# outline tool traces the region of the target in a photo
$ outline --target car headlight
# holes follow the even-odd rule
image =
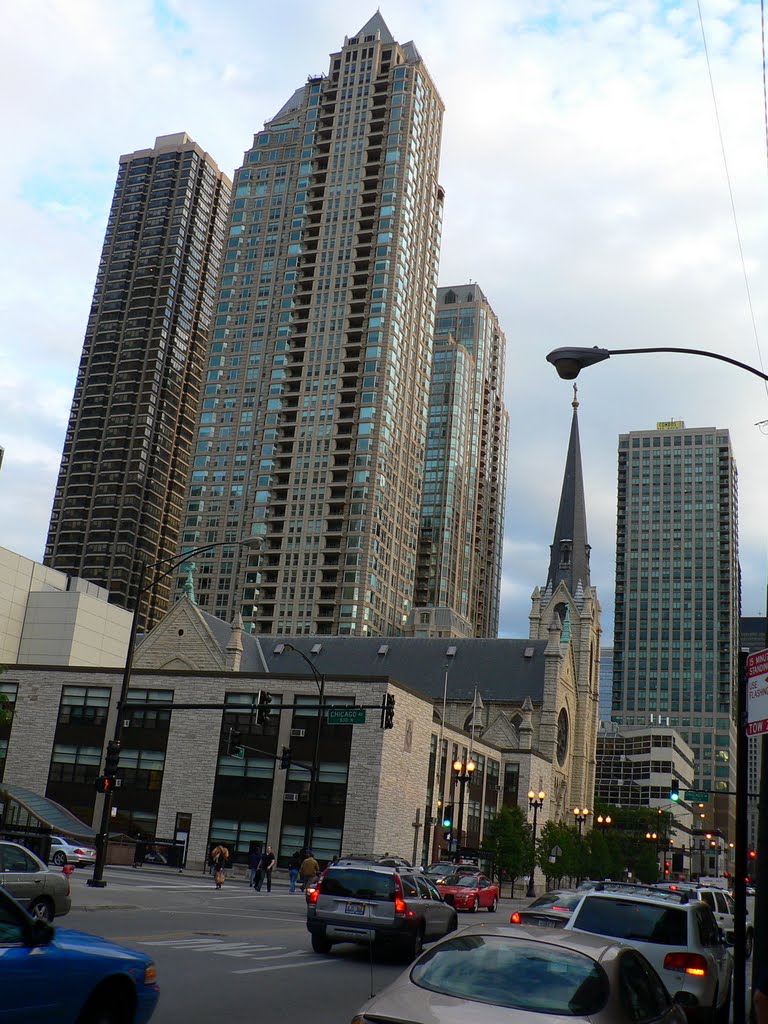
[[[145,968],[144,977],[144,985],[155,985],[157,982],[157,976],[156,967],[153,962]]]

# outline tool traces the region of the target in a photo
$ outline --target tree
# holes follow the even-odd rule
[[[7,694],[0,691],[0,725],[8,725],[11,723],[13,716],[13,710],[8,708],[8,706],[11,702]],[[7,666],[0,666],[0,676],[7,671]]]
[[[511,893],[514,897],[514,888],[517,880],[530,870],[532,836],[530,827],[521,808],[516,805],[512,807],[503,807],[490,821],[482,844],[484,849],[492,853],[500,881],[503,876],[510,879]]]

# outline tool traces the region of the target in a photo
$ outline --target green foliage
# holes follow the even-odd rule
[[[0,692],[0,725],[7,725],[11,723],[13,716],[13,711],[9,710],[7,706],[10,702],[7,694]],[[0,676],[7,671],[7,666],[0,666]]]
[[[514,893],[515,881],[530,871],[532,847],[532,831],[521,808],[516,805],[512,807],[504,807],[490,820],[483,842],[483,848],[493,854],[495,867],[500,879],[509,879]]]

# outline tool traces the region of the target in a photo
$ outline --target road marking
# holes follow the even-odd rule
[[[306,960],[300,963],[280,964],[272,966],[234,970],[230,973],[237,974],[256,973],[288,969],[296,969],[311,966],[323,965],[328,966],[333,963],[340,964],[344,962],[342,959],[332,960],[321,958],[316,960]]]

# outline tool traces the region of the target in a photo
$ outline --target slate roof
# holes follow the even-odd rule
[[[275,653],[280,643],[290,643],[305,654],[327,678],[348,677],[389,677],[430,698],[442,698],[446,668],[448,670],[448,699],[471,700],[476,685],[483,701],[521,702],[528,695],[535,704],[543,700],[545,640],[495,639],[459,639],[371,638],[328,636],[304,636],[300,637],[256,636],[244,632],[240,671],[281,675],[309,675],[309,670],[301,657],[288,651]],[[199,610],[224,651],[232,629],[226,622]],[[319,645],[320,650],[314,655],[311,648]],[[455,654],[447,655],[448,648],[455,648]]]
[[[357,38],[362,38],[369,35],[375,35],[378,31],[382,43],[389,44],[394,44],[394,39],[389,29],[380,12],[377,10],[375,14],[370,18],[357,34]]]
[[[55,834],[83,839],[93,840],[96,834],[94,829],[77,818],[61,805],[50,799],[24,787],[11,783],[2,782],[0,786],[0,791],[4,791],[14,800],[25,807],[44,826],[50,827]]]

